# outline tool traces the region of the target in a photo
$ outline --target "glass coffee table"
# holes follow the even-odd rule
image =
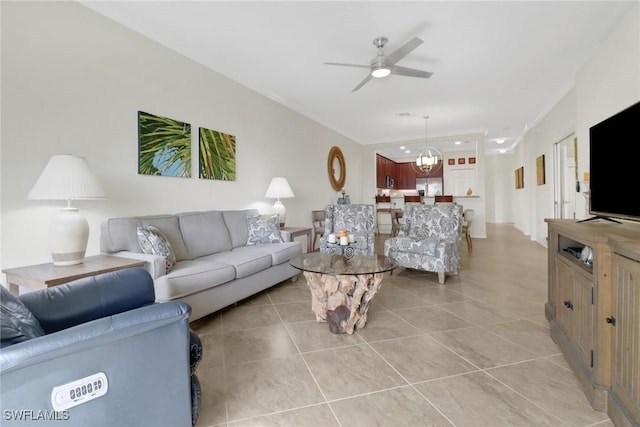
[[[328,323],[330,331],[337,334],[345,333],[353,334],[356,329],[365,327],[367,314],[371,301],[380,287],[385,272],[391,271],[397,268],[397,264],[387,257],[377,255],[372,257],[364,256],[347,257],[337,254],[313,252],[301,255],[291,260],[290,264],[303,272],[312,295],[312,309],[316,316],[316,321]]]

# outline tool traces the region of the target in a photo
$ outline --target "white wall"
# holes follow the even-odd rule
[[[49,158],[55,154],[71,153],[86,157],[110,197],[108,201],[75,202],[90,223],[91,232],[87,255],[99,253],[99,225],[106,217],[182,212],[187,210],[257,208],[268,213],[274,201],[263,198],[271,177],[283,175],[288,178],[296,197],[285,201],[288,225],[311,226],[310,212],[337,200],[327,176],[327,157],[331,145],[340,146],[346,158],[347,170],[346,188],[354,204],[362,201],[362,147],[354,142],[74,2],[2,2],[2,110],[1,205],[0,267],[6,268],[50,261],[47,239],[48,223],[64,202],[27,201],[27,195]],[[189,122],[192,126],[192,178],[142,176],[137,174],[137,110]],[[237,180],[232,182],[201,180],[197,177],[197,130],[200,126],[235,135],[237,143]]]
[[[612,33],[595,51],[590,61],[576,75],[576,134],[578,139],[579,175],[581,178],[584,172],[589,170],[588,141],[590,127],[640,100],[640,4],[636,4]]]
[[[534,213],[528,220],[525,212],[517,214],[516,226],[526,234],[526,230],[530,229],[532,239],[546,246],[547,227],[544,218],[553,218],[554,179],[553,172],[553,144],[575,131],[578,143],[578,178],[582,179],[584,172],[589,171],[589,128],[595,124],[640,100],[640,4],[636,4],[612,32],[607,39],[596,48],[591,58],[576,74],[575,87],[564,96],[525,136],[517,151],[518,158],[525,166],[525,188],[528,200],[523,200],[517,195],[512,201],[512,210],[517,211],[528,205]],[[542,153],[548,160],[546,168],[547,180],[544,186],[535,185],[535,160]],[[582,199],[578,196],[576,210],[577,218],[587,217]],[[527,169],[533,173],[527,173]]]
[[[532,172],[529,180],[533,206],[533,212],[531,228],[531,238],[536,241],[546,246],[547,226],[543,219],[554,217],[554,190],[555,182],[553,158],[554,154],[554,144],[560,141],[575,131],[575,90],[571,89],[554,107],[525,137],[525,145],[530,148],[531,155],[525,168]],[[545,185],[537,185],[536,162],[539,155],[545,155]]]
[[[492,155],[485,156],[486,168],[485,180],[486,192],[486,223],[514,223],[514,218],[512,211],[512,193],[514,186],[514,171],[512,165],[512,155]]]

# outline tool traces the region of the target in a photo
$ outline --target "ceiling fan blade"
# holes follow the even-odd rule
[[[354,92],[360,89],[365,84],[370,80],[372,79],[372,78],[371,74],[369,74],[351,91]]]
[[[409,53],[419,46],[424,41],[416,37],[415,37],[409,41],[392,53],[386,56],[388,63],[392,65],[394,64],[404,57]]]
[[[423,78],[427,78],[432,77],[433,73],[426,71],[410,68],[399,66],[391,66],[391,74],[406,76]]]
[[[370,65],[351,64],[345,63],[326,62],[324,63],[327,65],[348,66],[350,67],[369,68],[370,68]]]

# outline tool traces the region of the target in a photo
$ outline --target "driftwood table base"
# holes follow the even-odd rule
[[[331,333],[340,334],[344,333],[353,334],[356,328],[363,328],[367,320],[367,314],[371,301],[381,285],[384,273],[350,275],[323,274],[305,271],[304,275],[312,294],[312,308],[318,322],[328,322]]]

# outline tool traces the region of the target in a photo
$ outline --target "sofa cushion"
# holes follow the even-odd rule
[[[288,261],[302,253],[302,248],[300,242],[286,242],[282,243],[276,243],[247,246],[234,249],[234,252],[245,252],[250,253],[254,252],[267,253],[271,256],[271,265],[278,265]]]
[[[277,215],[251,215],[247,217],[248,231],[248,238],[246,244],[251,245],[271,243],[278,243],[283,241],[280,233],[279,224],[279,216]]]
[[[230,234],[233,248],[243,247],[246,246],[248,239],[248,230],[247,217],[251,215],[252,216],[258,215],[258,209],[248,209],[246,210],[241,210],[223,211],[222,214]]]
[[[177,261],[170,243],[164,234],[159,230],[153,226],[148,226],[146,227],[137,227],[138,243],[145,254],[162,256],[165,260],[165,273],[169,273]]]
[[[217,262],[211,260],[207,262],[190,260],[178,261],[172,270],[169,274],[155,279],[154,283],[156,298],[159,301],[166,301],[187,296],[229,282],[235,278],[235,270],[233,266]]]
[[[45,335],[45,333],[37,319],[18,297],[10,293],[6,287],[0,285],[0,347],[3,347],[14,344]]]
[[[438,244],[441,239],[433,238],[396,237],[390,241],[390,249],[394,251],[423,255],[433,257],[439,256],[438,251]]]
[[[230,250],[232,247],[229,232],[220,211],[204,211],[200,212],[191,212],[183,213],[178,215],[180,226],[190,259],[195,259],[207,255]]]
[[[112,253],[121,251],[140,252],[137,236],[137,227],[143,226],[141,218],[110,218],[101,223],[101,252]]]
[[[150,225],[155,227],[161,231],[164,234],[171,245],[177,261],[189,259],[187,250],[184,243],[178,222],[178,218],[174,215],[160,215],[158,216],[151,216],[141,217],[142,225],[146,227]]]
[[[227,264],[231,266],[235,269],[235,279],[246,277],[271,267],[272,263],[271,255],[267,252],[261,251],[250,252],[234,250],[232,251],[222,252],[199,258],[198,261],[210,261]]]

